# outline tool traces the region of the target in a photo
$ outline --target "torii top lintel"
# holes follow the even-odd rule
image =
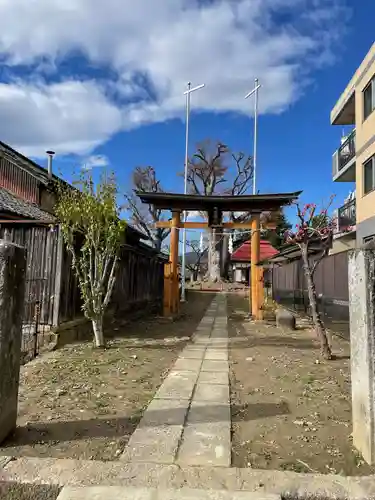
[[[302,191],[297,192],[270,194],[246,195],[237,196],[215,195],[208,196],[202,195],[170,193],[155,193],[135,192],[144,204],[152,204],[155,208],[181,212],[186,210],[205,211],[211,214],[215,209],[221,212],[236,211],[243,211],[255,213],[260,213],[266,211],[274,211],[279,210],[282,206],[289,205],[299,197]]]

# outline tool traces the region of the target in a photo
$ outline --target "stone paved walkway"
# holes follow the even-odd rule
[[[231,463],[231,430],[229,384],[227,312],[226,295],[217,295],[206,312],[193,337],[192,343],[185,347],[172,369],[145,412],[120,459],[127,462],[139,462],[201,466],[219,466],[228,467]]]

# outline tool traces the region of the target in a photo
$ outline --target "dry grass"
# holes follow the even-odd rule
[[[162,319],[152,318],[117,327],[116,332],[117,337],[109,342],[109,348],[105,350],[94,350],[90,342],[66,346],[59,350],[45,355],[22,367],[19,400],[19,414],[17,431],[0,449],[0,455],[27,456],[108,460],[114,460],[121,454],[130,436],[139,422],[142,414],[187,341],[194,331],[212,298],[209,294],[192,293],[183,311],[183,317],[175,322],[168,322]]]
[[[306,326],[294,331],[280,331],[273,323],[265,324],[246,321],[247,302],[238,297],[232,296],[228,298],[229,310],[229,331],[231,339],[230,359],[231,363],[231,386],[232,408],[243,408],[232,412],[233,428],[233,466],[288,470],[303,472],[335,473],[349,475],[365,475],[374,473],[375,469],[368,466],[352,446],[351,437],[351,405],[349,359],[349,343],[334,336],[333,351],[338,359],[331,361],[324,361],[319,358],[319,346],[311,329]]]

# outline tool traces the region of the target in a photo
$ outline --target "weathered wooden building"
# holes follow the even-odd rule
[[[16,243],[26,248],[27,252],[26,287],[23,317],[23,350],[35,356],[44,338],[52,328],[82,316],[80,292],[71,264],[71,257],[65,248],[59,226],[54,216],[53,211],[56,200],[56,181],[62,181],[52,173],[51,161],[47,170],[0,141],[0,238]],[[155,251],[142,241],[146,236],[127,225],[117,279],[111,306],[117,311],[133,310],[150,302],[161,309],[163,298],[163,269],[164,259]]]

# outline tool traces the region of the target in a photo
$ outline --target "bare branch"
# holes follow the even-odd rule
[[[151,192],[155,193],[163,191],[160,180],[157,179],[155,170],[150,166],[146,167],[136,167],[132,174],[132,181],[134,188],[133,192],[125,194],[125,198],[127,202],[127,207],[132,214],[132,221],[135,227],[146,234],[156,250],[160,251],[164,240],[168,237],[171,229],[155,228],[155,223],[166,219],[162,210],[155,208],[153,204],[147,205],[142,204],[134,192],[136,191],[143,192]]]

